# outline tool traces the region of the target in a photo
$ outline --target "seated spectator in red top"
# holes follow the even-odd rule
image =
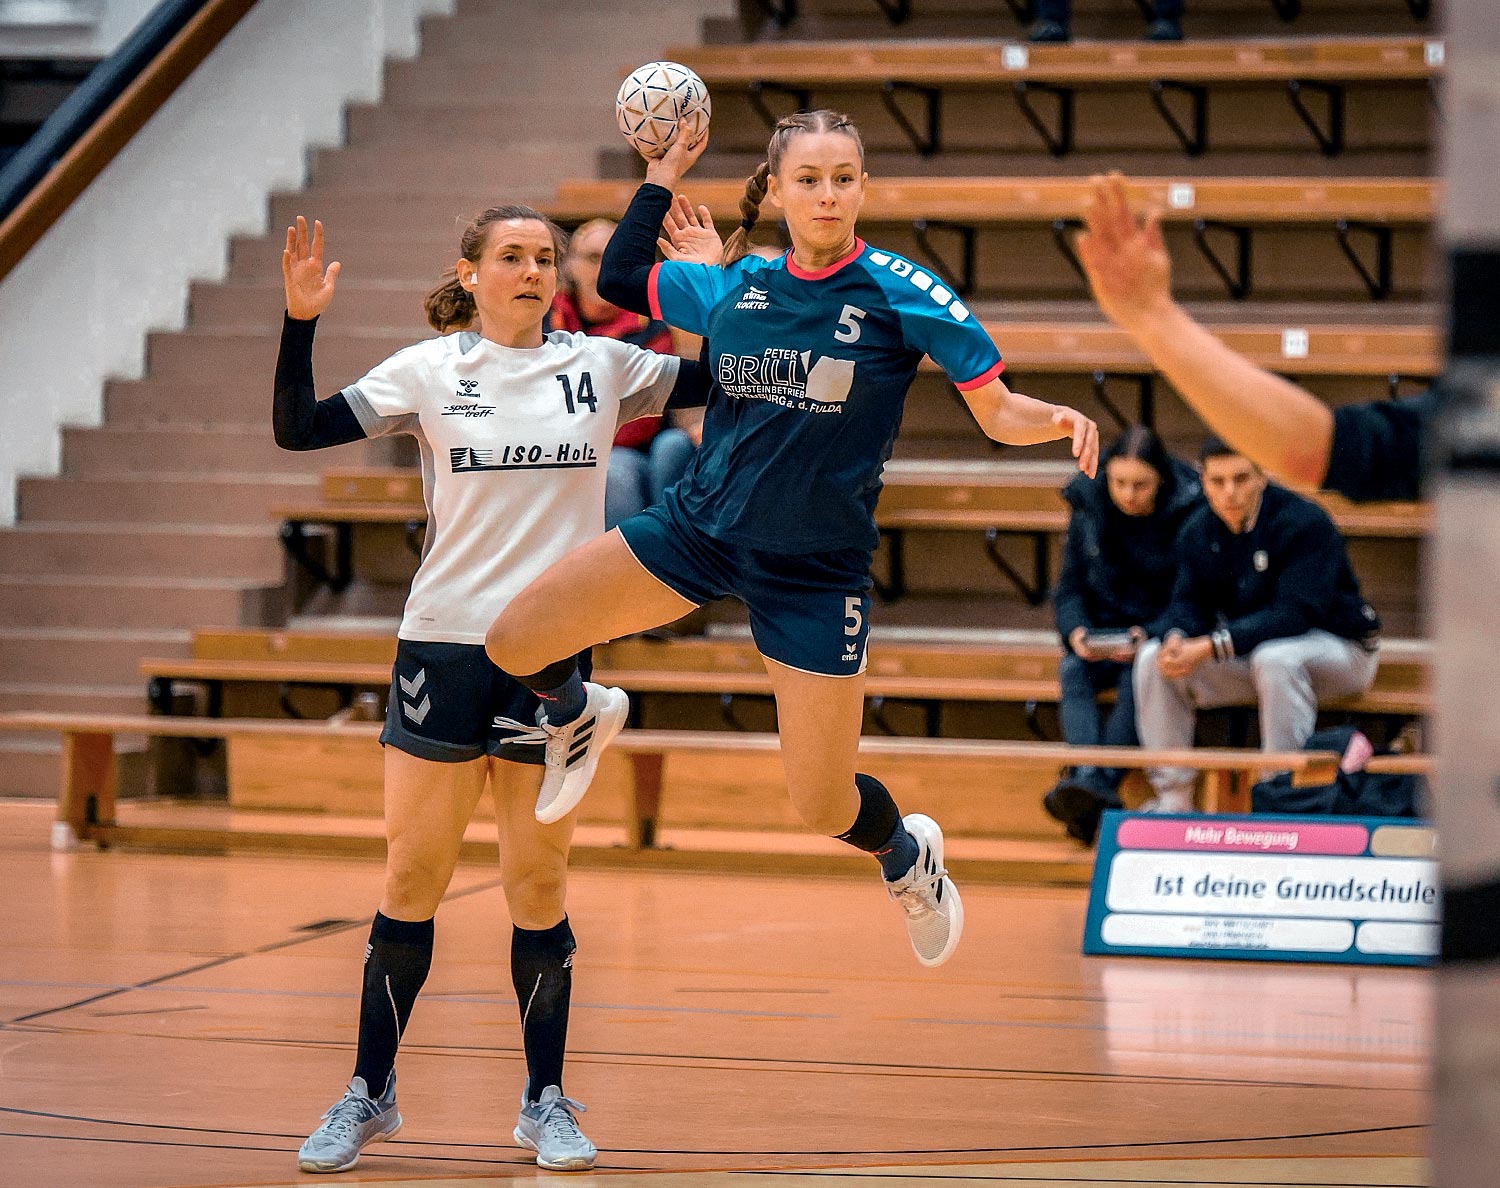
[[[668,424],[665,417],[640,418],[621,426],[610,455],[605,504],[605,530],[658,501],[664,491],[681,477],[701,437],[701,409],[681,415],[681,423]],[[616,224],[602,218],[582,224],[573,234],[563,268],[568,290],[559,289],[551,309],[550,328],[615,338],[665,354],[676,353],[672,331],[663,321],[651,320],[603,300],[596,291],[601,258]]]

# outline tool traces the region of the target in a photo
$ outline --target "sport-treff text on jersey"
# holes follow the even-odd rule
[[[510,600],[555,560],[601,533],[608,452],[620,424],[661,411],[676,380],[680,360],[611,339],[564,332],[549,332],[539,348],[507,348],[468,331],[420,342],[393,355],[343,392],[368,437],[407,432],[418,440],[428,521],[422,560],[408,595],[399,635],[408,640],[482,644],[490,624]]]
[[[704,426],[704,442],[674,496],[704,531],[723,541],[791,554],[849,547],[872,548],[879,542],[873,514],[909,387],[924,354],[931,357],[961,389],[977,388],[996,378],[1004,368],[999,352],[976,317],[943,282],[910,261],[858,241],[852,254],[819,272],[802,271],[788,255],[772,260],[750,255],[726,268],[678,262],[659,263],[650,274],[649,293],[653,315],[709,340],[712,385]]]

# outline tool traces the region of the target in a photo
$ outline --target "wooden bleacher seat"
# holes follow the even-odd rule
[[[674,46],[665,55],[694,69],[712,89],[767,81],[789,86],[847,89],[895,80],[925,86],[986,86],[1024,81],[1057,84],[1115,85],[1158,81],[1200,82],[1311,81],[1329,82],[1427,80],[1443,72],[1443,41],[1417,37],[1305,37],[1245,40],[1187,40],[1178,43],[1108,42],[1038,45],[999,40],[770,41],[741,44]]]
[[[1400,178],[1203,178],[1131,178],[1127,186],[1133,203],[1160,207],[1165,222],[1212,220],[1228,222],[1298,224],[1346,220],[1385,224],[1429,224],[1435,215],[1439,186],[1433,180]],[[973,225],[1037,222],[1080,218],[1090,185],[1087,178],[905,177],[870,180],[861,218],[871,223],[943,220]],[[620,217],[638,186],[637,181],[574,180],[561,183],[547,210],[554,218],[574,223],[593,217]],[[715,221],[735,222],[745,183],[738,179],[693,178],[686,188],[693,203],[707,205]]]
[[[1005,531],[1054,534],[1066,531],[1067,509],[1059,497],[1060,488],[1077,470],[1068,462],[891,460],[884,471],[885,486],[877,511],[877,523],[885,530],[1000,528]],[[394,468],[339,468],[324,472],[319,502],[275,507],[271,513],[276,519],[306,523],[408,523],[425,521],[420,475],[414,470]],[[1323,493],[1316,496],[1344,533],[1352,537],[1421,538],[1430,525],[1430,507],[1421,503],[1354,504],[1336,495]]]
[[[340,721],[298,722],[257,719],[213,719],[142,715],[12,713],[0,715],[0,731],[57,733],[62,736],[64,757],[53,842],[56,849],[70,848],[85,839],[108,845],[115,826],[114,738],[118,735],[225,739],[231,746],[290,740],[299,745],[332,744],[372,753],[380,728],[378,723]],[[870,758],[915,760],[942,769],[975,764],[990,771],[1003,766],[1050,770],[1077,763],[1138,768],[1150,765],[1191,766],[1205,773],[1205,812],[1240,812],[1248,810],[1250,784],[1259,772],[1291,771],[1295,780],[1307,776],[1323,778],[1338,756],[1320,752],[1267,753],[1242,749],[1209,749],[1149,752],[1136,748],[1070,748],[1064,744],[947,739],[862,738],[861,754]],[[636,759],[627,810],[627,827],[636,848],[652,845],[661,811],[661,779],[664,762],[672,755],[775,754],[781,745],[774,734],[626,730],[612,745],[613,752]],[[1423,757],[1404,757],[1405,770],[1414,770]]]
[[[875,629],[865,690],[869,697],[919,701],[1056,702],[1060,645],[1049,631],[951,632],[890,632]],[[217,629],[195,633],[191,658],[143,659],[140,671],[155,682],[310,684],[382,689],[389,683],[396,642],[390,634]],[[608,643],[595,648],[596,673],[601,680],[636,693],[746,694],[769,696],[771,685],[751,640],[742,636],[689,638],[666,642],[637,637]],[[1392,640],[1385,644],[1374,687],[1365,694],[1332,707],[1365,713],[1415,716],[1428,711],[1430,650],[1422,641]]]

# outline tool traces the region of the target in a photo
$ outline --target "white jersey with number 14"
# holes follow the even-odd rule
[[[661,411],[676,381],[680,360],[612,339],[565,332],[549,332],[539,348],[507,348],[468,331],[423,341],[396,353],[343,392],[368,437],[409,432],[419,444],[428,526],[422,560],[411,586],[399,635],[407,640],[483,644],[487,628],[514,596],[561,556],[602,533],[607,458],[619,424]]]

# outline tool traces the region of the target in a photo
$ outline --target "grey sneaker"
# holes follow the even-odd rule
[[[918,857],[912,868],[900,878],[886,883],[889,896],[900,905],[906,914],[908,931],[915,954],[922,965],[932,967],[940,965],[951,956],[961,936],[964,916],[961,899],[943,864],[943,834],[936,822],[923,814],[910,814],[903,818],[903,823],[918,845]]]
[[[597,1154],[597,1148],[580,1130],[574,1113],[587,1112],[583,1104],[562,1095],[560,1088],[554,1085],[544,1088],[538,1102],[528,1101],[529,1089],[523,1092],[521,1106],[513,1136],[518,1144],[537,1153],[536,1163],[543,1168],[556,1171],[588,1170],[593,1167]]]
[[[535,808],[536,819],[542,823],[553,823],[563,818],[580,803],[592,780],[603,750],[625,724],[629,709],[629,698],[623,690],[585,682],[586,705],[578,718],[560,727],[547,723],[544,712],[539,712],[538,724],[548,737],[545,746],[545,772]]]
[[[378,1100],[370,1097],[364,1079],[356,1076],[351,1081],[343,1097],[324,1114],[322,1123],[301,1146],[298,1157],[300,1171],[316,1173],[340,1172],[354,1167],[363,1148],[373,1143],[389,1139],[401,1129],[402,1119],[396,1107],[394,1072],[384,1092]]]

